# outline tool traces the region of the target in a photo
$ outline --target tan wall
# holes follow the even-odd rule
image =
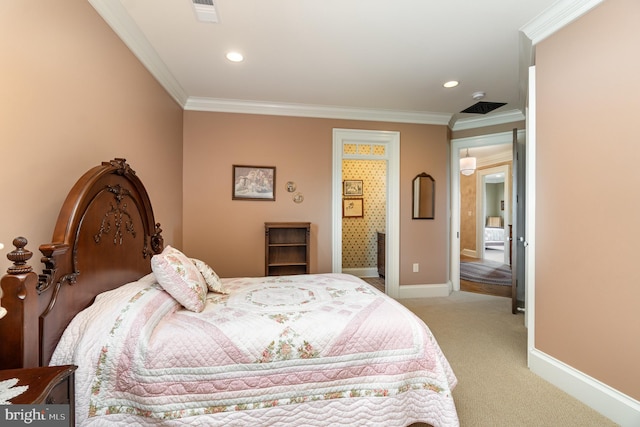
[[[161,222],[167,243],[181,245],[182,131],[182,111],[85,0],[66,0],[38,3],[16,0],[0,1],[0,51],[3,57],[0,72],[0,179],[1,186],[0,241],[6,246],[0,253],[0,267],[4,272],[9,265],[5,255],[12,249],[11,242],[18,234],[27,237],[33,256],[31,265],[41,269],[38,245],[50,242],[59,210],[70,188],[85,171],[115,157],[124,157],[146,185],[154,205],[156,219]]]
[[[444,283],[447,279],[446,248],[447,150],[447,126],[400,124],[223,113],[213,113],[185,111],[184,190],[184,247],[190,255],[204,259],[223,277],[264,275],[264,221],[311,221],[312,227],[311,272],[331,272],[332,132],[334,128],[346,128],[399,131],[401,142],[401,249],[400,284],[431,283]],[[231,176],[233,164],[276,166],[276,201],[231,201]],[[411,221],[411,180],[423,170],[436,178],[436,221]],[[291,179],[305,196],[304,203],[295,204],[284,190],[284,184]],[[421,263],[421,273],[411,273],[411,265],[414,261]]]
[[[640,270],[637,265],[637,250],[640,233],[640,192],[637,165],[640,154],[637,119],[640,108],[640,60],[636,35],[640,14],[640,3],[636,0],[609,0],[538,45],[536,53],[537,92],[536,319],[536,348],[636,399],[640,399]]]

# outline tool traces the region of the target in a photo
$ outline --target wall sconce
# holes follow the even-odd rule
[[[460,159],[460,171],[463,175],[468,176],[473,174],[476,168],[476,157],[469,157],[469,151],[467,147],[466,156]]]

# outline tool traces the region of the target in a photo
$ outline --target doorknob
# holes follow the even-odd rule
[[[523,243],[524,247],[527,247],[528,246],[528,242],[524,239],[525,238],[521,236],[518,240]]]

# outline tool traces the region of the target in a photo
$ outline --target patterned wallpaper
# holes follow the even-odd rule
[[[363,218],[343,218],[342,227],[342,253],[343,259],[342,268],[375,268],[377,264],[377,231],[385,232],[386,223],[386,160],[343,160],[343,180],[363,180]]]
[[[476,182],[477,173],[474,172],[471,176],[460,175],[460,249],[462,253],[465,249],[473,251],[476,250]]]

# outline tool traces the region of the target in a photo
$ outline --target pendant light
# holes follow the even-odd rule
[[[460,159],[460,171],[463,175],[468,176],[473,174],[476,168],[476,157],[469,157],[469,151],[467,147],[466,156]]]

